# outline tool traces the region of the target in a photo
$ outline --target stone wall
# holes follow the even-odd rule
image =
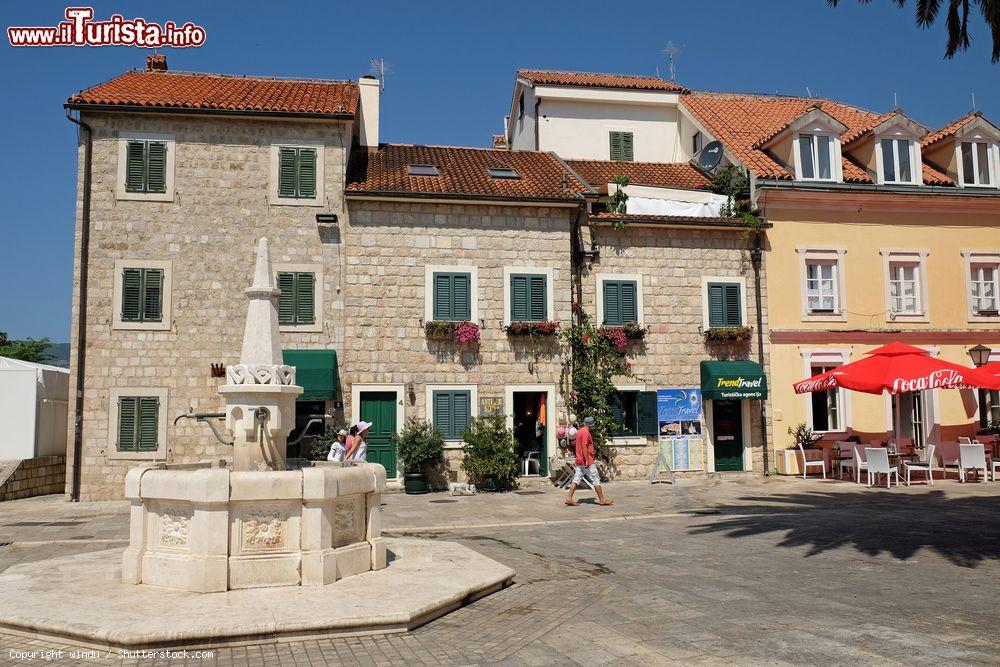
[[[562,366],[559,341],[527,341],[510,338],[502,329],[504,314],[504,267],[551,267],[554,314],[549,318],[567,324],[571,313],[570,226],[578,208],[452,204],[399,203],[350,200],[345,239],[350,251],[344,276],[344,347],[341,364],[346,415],[352,415],[352,384],[405,385],[403,416],[431,419],[426,403],[427,385],[475,384],[479,398],[504,398],[505,386],[541,384],[558,387]],[[482,339],[477,347],[428,340],[424,332],[426,289],[426,266],[476,266],[478,311]],[[461,453],[454,449],[448,452],[448,471],[438,481],[465,479],[458,469]]]
[[[205,425],[187,419],[174,426],[174,417],[190,410],[216,412],[222,404],[217,389],[225,379],[210,377],[210,363],[232,364],[238,362],[247,303],[243,290],[250,284],[256,238],[266,235],[271,241],[273,263],[318,263],[323,271],[322,333],[283,333],[286,347],[341,348],[342,299],[339,293],[343,252],[337,228],[317,225],[316,212],[343,214],[343,183],[351,131],[349,123],[258,120],[169,115],[89,113],[83,119],[94,127],[93,176],[87,324],[86,385],[83,421],[82,500],[122,497],[125,472],[138,462],[115,458],[115,434],[108,431],[113,388],[166,387],[166,437],[160,457],[171,463],[232,456],[230,449],[217,443]],[[114,329],[113,297],[117,260],[164,260],[172,262],[172,320],[167,331]],[[130,201],[116,199],[115,184],[118,172],[118,136],[134,132],[167,133],[175,139],[174,197],[172,202]],[[271,141],[323,141],[324,206],[269,205]],[[73,304],[73,345],[77,339],[83,159],[83,142],[80,146]],[[70,425],[69,462],[72,466],[73,429]],[[77,349],[73,349],[70,367],[75,374]]]
[[[595,228],[594,243],[600,251],[600,259],[584,269],[583,279],[583,305],[599,325],[603,316],[597,313],[598,276],[602,274],[642,274],[643,323],[649,330],[643,342],[629,344],[628,356],[638,379],[621,378],[620,385],[643,386],[647,389],[700,386],[700,361],[712,359],[757,359],[757,319],[753,270],[741,231],[737,229],[700,229],[631,223],[618,232],[605,223]],[[703,339],[703,277],[730,277],[743,279],[745,287],[746,323],[755,330],[749,343],[706,343]],[[621,479],[646,478],[659,452],[653,439],[634,438],[616,441],[607,470],[610,476]],[[763,473],[759,402],[753,402],[750,409],[753,470]],[[763,267],[761,273],[765,354],[767,360],[766,298]]]
[[[20,461],[14,468],[13,472],[4,480],[0,480],[0,501],[12,500],[50,494],[62,493],[64,488],[66,475],[66,458],[60,455],[33,458]]]

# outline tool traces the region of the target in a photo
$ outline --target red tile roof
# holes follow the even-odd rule
[[[132,107],[154,109],[176,109],[322,115],[338,116],[355,114],[359,97],[358,84],[345,81],[301,80],[160,71],[129,71],[111,80],[75,94],[68,99],[67,107],[93,106]]]
[[[617,74],[555,71],[551,70],[518,70],[517,75],[537,85],[552,85],[594,87],[625,89],[652,90],[682,92],[686,90],[683,86],[656,77],[648,76]]]
[[[704,174],[688,163],[647,163],[593,160],[567,160],[567,164],[594,188],[604,192],[607,183],[612,182],[617,175],[624,173],[632,184],[681,189],[695,189],[707,185],[710,181]]]
[[[589,220],[596,222],[604,222],[621,221],[673,225],[724,227],[743,229],[747,226],[741,219],[730,217],[679,216],[661,215],[631,214],[614,214],[605,212],[588,216]],[[770,223],[765,223],[765,227],[770,227]]]
[[[982,116],[981,112],[977,111],[966,115],[958,119],[944,127],[926,136],[922,142],[922,147],[926,148],[935,143],[941,140],[954,135],[963,127],[977,117]]]
[[[381,146],[375,152],[355,151],[348,174],[347,193],[358,192],[403,195],[422,195],[467,196],[486,199],[558,200],[575,201],[574,194],[589,192],[589,187],[566,170],[556,157],[546,152],[497,150],[463,147],[422,146],[390,144]],[[438,168],[439,176],[410,176],[407,165],[433,165]],[[520,178],[497,178],[490,175],[488,168],[513,168]]]
[[[854,140],[890,117],[892,114],[879,114],[829,100],[776,96],[711,93],[698,92],[682,97],[681,102],[707,130],[727,148],[736,158],[760,177],[767,179],[790,180],[793,176],[790,170],[773,159],[763,145],[778,134],[796,119],[817,106],[847,128],[841,138],[844,144]],[[863,167],[853,162],[845,155],[843,159],[843,173],[845,182],[872,184],[874,180]],[[937,185],[951,184],[950,179],[925,165],[924,174],[930,178],[926,183]]]

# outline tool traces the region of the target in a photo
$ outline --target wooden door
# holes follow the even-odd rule
[[[366,461],[374,463],[380,463],[386,470],[389,479],[397,477],[397,454],[394,436],[397,432],[397,395],[394,391],[360,393],[360,420],[373,423],[366,438],[367,446]]]
[[[735,400],[714,400],[713,405],[713,435],[715,458],[715,470],[720,471],[738,471],[743,470],[743,451],[742,402]]]

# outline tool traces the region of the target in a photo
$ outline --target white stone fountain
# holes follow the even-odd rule
[[[386,567],[386,546],[380,536],[380,497],[386,482],[385,468],[376,464],[311,467],[286,470],[285,450],[288,434],[294,426],[295,398],[304,390],[295,384],[295,368],[282,363],[277,310],[278,291],[272,273],[267,239],[260,239],[252,287],[246,290],[249,302],[240,363],[227,369],[227,384],[219,389],[226,402],[226,426],[233,434],[233,468],[174,469],[148,466],[131,469],[126,478],[125,496],[131,503],[130,543],[123,556],[122,582],[152,584],[202,592],[290,585],[324,585],[348,576]]]
[[[226,424],[233,434],[234,464],[142,465],[127,473],[125,494],[130,503],[130,531],[128,548],[93,551],[12,566],[0,574],[0,630],[39,639],[113,648],[197,648],[319,637],[405,632],[510,584],[515,571],[461,545],[445,541],[381,537],[380,499],[386,480],[382,465],[323,463],[286,469],[284,451],[288,433],[294,424],[294,400],[303,390],[295,384],[295,368],[282,364],[275,303],[278,293],[273,280],[265,238],[259,244],[240,364],[230,368],[220,392],[226,401]]]

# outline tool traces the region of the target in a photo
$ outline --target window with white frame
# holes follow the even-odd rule
[[[963,185],[984,186],[992,186],[995,182],[994,167],[992,158],[993,144],[983,141],[961,141],[959,148]]]
[[[838,267],[836,261],[813,259],[806,259],[806,280],[807,310],[811,313],[838,313],[839,294],[838,285]]]
[[[972,310],[975,314],[984,315],[996,315],[1000,310],[1000,267],[996,264],[981,264],[973,263],[970,268],[970,293]]]
[[[1000,391],[996,390],[978,389],[979,399],[979,407],[980,427],[985,428],[1000,426]]]
[[[898,139],[886,138],[879,141],[881,175],[883,183],[912,184],[917,182],[915,175],[919,170],[914,169],[914,142],[909,139]]]
[[[799,179],[804,180],[836,180],[836,171],[834,163],[836,148],[834,136],[822,134],[799,134],[798,139],[799,161]]]
[[[920,267],[918,263],[902,262],[889,262],[889,288],[890,308],[892,312],[897,313],[917,314],[922,312],[922,299],[920,281]]]
[[[812,422],[810,426],[814,432],[830,432],[843,430],[842,408],[841,393],[839,389],[828,389],[830,390],[811,392],[810,397],[812,412]],[[830,364],[815,364],[811,365],[811,374],[815,375],[832,370],[839,366]]]

